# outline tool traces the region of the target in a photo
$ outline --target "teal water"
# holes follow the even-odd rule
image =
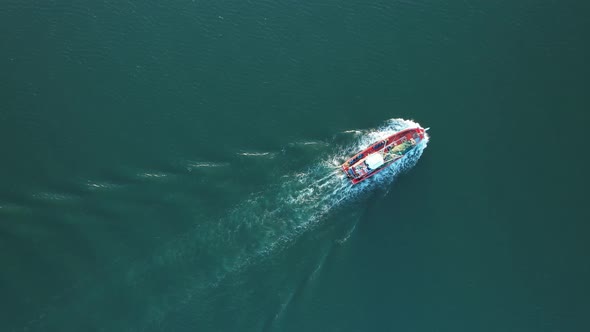
[[[578,1],[460,1],[448,4],[437,1],[177,1],[167,4],[151,1],[7,1],[0,5],[0,166],[0,331],[590,331],[588,169],[583,135],[589,119],[588,5]],[[430,128],[431,140],[401,166],[362,186],[353,188],[335,172],[338,162],[378,136],[409,123],[396,119],[410,119]]]

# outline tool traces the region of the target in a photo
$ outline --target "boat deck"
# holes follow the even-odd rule
[[[350,178],[353,184],[357,183],[377,173],[388,165],[403,157],[408,151],[415,147],[420,140],[424,137],[424,129],[420,128],[412,128],[394,134],[382,140],[375,143],[358,153],[348,160],[341,166],[346,175]],[[383,162],[372,170],[367,163],[367,158],[378,153],[382,156]]]

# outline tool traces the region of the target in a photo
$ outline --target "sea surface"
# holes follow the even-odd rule
[[[0,5],[0,331],[176,331],[240,331],[577,332],[590,331],[590,163],[585,138],[590,119],[589,10],[588,1],[537,1],[281,0],[160,1],[148,0],[4,0]],[[417,124],[429,128],[429,138],[394,167],[355,187],[337,171],[341,161],[380,137]]]

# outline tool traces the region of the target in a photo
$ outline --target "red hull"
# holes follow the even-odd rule
[[[344,172],[354,185],[376,174],[402,158],[406,152],[410,150],[425,138],[425,131],[422,127],[414,128],[406,129],[391,135],[386,138],[373,143],[367,148],[359,152],[345,162],[341,167]],[[375,164],[368,163],[369,160]]]

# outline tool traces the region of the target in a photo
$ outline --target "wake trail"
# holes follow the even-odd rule
[[[97,284],[84,300],[72,299],[71,309],[83,310],[110,303],[129,292],[134,293],[149,291],[154,284],[167,286],[154,294],[146,297],[131,315],[137,323],[132,326],[138,330],[157,330],[171,314],[185,307],[195,299],[205,299],[227,279],[245,271],[251,266],[279,253],[293,245],[304,233],[313,230],[332,211],[346,202],[376,187],[390,184],[398,174],[411,168],[419,159],[428,142],[426,138],[393,165],[367,180],[353,186],[334,164],[376,141],[403,129],[420,126],[416,122],[400,119],[393,119],[373,130],[365,131],[350,144],[336,147],[323,160],[304,171],[283,176],[281,182],[270,186],[261,192],[255,193],[234,208],[224,217],[218,220],[206,220],[201,222],[182,236],[166,244],[153,256],[133,263],[109,284]],[[64,310],[52,309],[50,315],[67,317],[71,310]],[[95,317],[100,321],[112,321],[112,317]],[[108,316],[109,314],[94,313],[95,316]],[[122,329],[130,330],[129,326],[118,326]],[[41,322],[40,327],[50,324]],[[60,321],[59,317],[54,317],[56,321]]]
[[[411,168],[417,162],[426,146],[428,138],[419,143],[414,149],[390,167],[377,174],[369,180],[353,186],[339,170],[335,170],[332,161],[345,158],[357,151],[365,148],[375,141],[383,138],[403,129],[420,126],[411,120],[392,119],[379,128],[369,131],[350,146],[344,147],[337,147],[335,152],[323,161],[310,168],[306,171],[287,176],[285,180],[263,192],[254,195],[238,206],[224,219],[219,221],[209,233],[201,233],[192,238],[198,239],[186,254],[191,256],[200,246],[202,255],[204,246],[208,246],[207,255],[214,256],[221,255],[223,264],[214,267],[199,285],[192,285],[182,291],[182,303],[188,303],[191,299],[213,287],[220,285],[227,276],[244,271],[249,266],[276,254],[289,247],[305,232],[312,230],[329,213],[344,202],[351,199],[375,187],[390,184],[398,174]],[[174,311],[174,305],[164,310]]]

